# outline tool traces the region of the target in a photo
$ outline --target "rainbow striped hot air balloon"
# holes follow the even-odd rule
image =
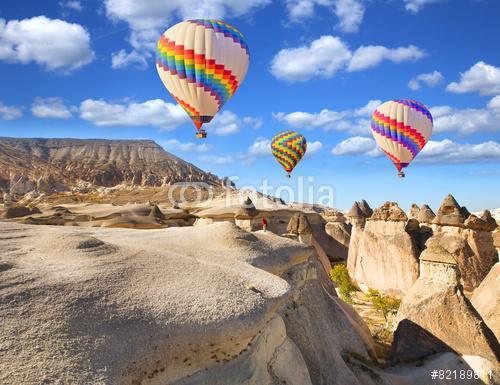
[[[393,162],[398,171],[398,176],[404,177],[403,168],[407,167],[423,148],[427,142],[432,132],[433,124],[433,119],[427,107],[418,101],[404,99],[402,100],[392,100],[384,103],[375,110],[372,116],[371,127],[372,133],[378,145]]]
[[[183,108],[193,121],[198,131],[197,137],[206,137],[206,132],[201,128],[204,123],[208,123],[222,107],[234,94],[245,78],[249,62],[249,53],[247,44],[243,36],[237,29],[226,23],[218,20],[196,19],[181,22],[171,27],[163,34],[158,42],[156,60],[157,69],[162,82],[173,97]]]
[[[304,136],[294,131],[283,131],[273,137],[271,144],[272,153],[277,160],[283,167],[287,173],[287,177],[290,177],[290,174],[295,167],[302,158],[306,152],[307,146],[307,142]]]

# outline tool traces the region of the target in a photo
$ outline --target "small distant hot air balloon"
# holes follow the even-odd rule
[[[173,26],[163,33],[158,42],[156,60],[157,69],[162,82],[173,97],[183,108],[193,121],[198,131],[196,137],[201,138],[206,137],[206,133],[202,128],[203,123],[208,123],[231,97],[244,80],[249,65],[249,53],[247,44],[243,36],[237,29],[226,23],[218,20],[196,19],[181,22]]]
[[[371,127],[372,133],[378,145],[393,162],[398,171],[398,177],[404,177],[403,168],[407,167],[423,148],[427,142],[432,132],[433,124],[433,118],[427,107],[418,101],[405,99],[401,100],[394,100],[386,102],[379,106],[374,112],[372,116]]]
[[[294,168],[302,158],[306,152],[307,146],[307,142],[304,136],[294,131],[283,131],[273,137],[271,144],[272,153],[277,160],[283,167],[287,173],[287,177],[289,178],[291,173]]]

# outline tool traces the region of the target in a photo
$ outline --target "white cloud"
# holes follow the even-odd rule
[[[376,157],[381,155],[381,152],[377,146],[376,142],[372,138],[356,136],[347,139],[337,144],[330,152],[334,155],[367,155],[371,157]]]
[[[457,143],[449,139],[445,139],[440,141],[429,141],[415,160],[416,162],[439,163],[462,163],[485,162],[500,162],[500,143],[492,141],[485,142],[477,144]],[[373,139],[365,137],[351,137],[337,144],[331,151],[333,155],[360,155],[374,157],[383,155],[376,143]]]
[[[165,102],[159,99],[149,100],[142,103],[128,103],[124,104],[110,103],[103,100],[97,100],[87,99],[80,104],[80,117],[91,122],[97,126],[153,126],[158,127],[163,130],[172,130],[189,121],[188,117],[184,110],[180,106]]]
[[[370,100],[365,106],[352,110],[335,111],[324,109],[317,113],[312,113],[299,111],[286,114],[283,112],[273,113],[273,116],[276,120],[284,122],[291,127],[295,129],[304,129],[308,130],[316,128],[321,128],[328,131],[332,130],[345,131],[355,134],[370,134],[370,123],[369,118],[375,109],[381,104],[381,100]]]
[[[118,52],[112,54],[112,69],[120,69],[128,67],[134,67],[138,69],[145,69],[149,66],[145,57],[145,56],[134,50],[127,52],[123,49]]]
[[[323,144],[322,143],[318,141],[313,141],[315,142],[308,142],[307,145],[307,150],[305,156],[311,156],[319,152],[323,148]]]
[[[14,106],[8,106],[0,102],[0,117],[5,120],[14,120],[20,118],[23,114],[22,109]]]
[[[71,71],[79,68],[91,62],[95,56],[90,46],[90,34],[80,25],[57,19],[50,19],[44,16],[39,16],[28,19],[6,21],[0,18],[0,59],[9,62],[26,64],[34,62],[45,67],[50,70],[60,70]]]
[[[212,145],[205,143],[199,143],[199,144],[191,142],[185,143],[179,141],[175,139],[171,139],[166,141],[162,143],[164,148],[167,150],[172,151],[195,152],[207,152],[212,150]]]
[[[59,4],[62,8],[67,8],[71,9],[75,11],[82,11],[83,9],[83,7],[80,1],[73,0],[71,1],[60,1]]]
[[[233,112],[226,110],[219,114],[214,117],[212,121],[208,124],[204,125],[207,131],[220,136],[235,134],[239,132],[242,128],[249,127],[257,129],[262,126],[262,120],[259,118],[249,117],[245,117],[241,118]]]
[[[406,10],[407,10],[413,13],[417,13],[427,4],[434,3],[439,1],[441,0],[404,0]]]
[[[411,79],[408,84],[408,87],[413,90],[417,90],[421,88],[421,84],[423,83],[430,87],[434,87],[443,81],[444,79],[443,75],[438,71],[436,70],[430,73],[424,73],[417,76]]]
[[[358,0],[286,0],[286,5],[289,15],[290,20],[293,22],[298,22],[312,17],[315,13],[315,6],[321,6],[326,7],[338,17],[339,21],[338,28],[344,32],[357,32],[363,19],[365,9],[363,3]]]
[[[480,61],[472,66],[472,67],[465,72],[461,74],[459,83],[453,82],[448,85],[446,89],[447,91],[456,93],[477,92],[482,95],[493,95],[500,94],[500,67],[496,67]]]
[[[262,127],[263,123],[262,119],[261,118],[249,117],[244,117],[242,120],[244,124],[245,124],[255,129],[259,129]]]
[[[488,104],[487,107],[491,109],[500,109],[500,95],[496,95],[498,96],[493,97]]]
[[[309,46],[305,46],[294,48],[282,49],[273,58],[271,64],[271,73],[279,79],[292,82],[297,81],[305,81],[317,76],[325,78],[331,77],[339,70],[344,67],[346,62],[351,58],[351,53],[348,47],[338,37],[330,36],[323,36],[318,39],[313,41]]]
[[[493,141],[489,141],[477,144],[461,144],[448,139],[445,139],[441,141],[429,141],[415,161],[443,163],[460,163],[483,162],[500,162],[500,143]]]
[[[306,81],[314,77],[330,78],[341,70],[346,70],[351,72],[363,70],[376,66],[385,60],[397,63],[417,60],[424,56],[424,52],[417,47],[412,45],[407,47],[389,48],[382,46],[372,46],[360,47],[353,54],[345,43],[338,37],[327,35],[312,41],[310,45],[306,45],[295,48],[288,48],[280,50],[272,59],[270,71],[276,78],[291,82]]]
[[[364,106],[355,110],[354,111],[354,116],[366,116],[371,117],[375,109],[379,107],[382,103],[382,101],[377,99],[378,100],[369,100],[367,104]]]
[[[122,21],[128,24],[131,31],[129,42],[134,50],[148,57],[154,52],[159,36],[168,25],[172,24],[175,19],[208,18],[223,19],[227,17],[236,17],[248,14],[257,8],[267,5],[272,0],[237,0],[233,1],[221,0],[170,0],[166,1],[150,0],[104,0],[107,17],[114,21]]]
[[[335,129],[335,124],[343,120],[348,114],[344,111],[340,111],[340,112],[324,109],[317,113],[311,113],[298,111],[286,114],[285,112],[273,113],[273,117],[277,120],[287,123],[291,127],[297,129],[311,129],[321,127],[327,129]]]
[[[424,51],[413,45],[407,47],[389,48],[382,46],[363,46],[358,48],[354,53],[349,63],[347,70],[351,72],[364,70],[376,66],[385,60],[391,61],[395,63],[400,63],[406,61],[415,61],[425,56]]]
[[[262,137],[258,137],[253,144],[249,147],[248,152],[251,156],[265,156],[270,155],[272,154],[271,149],[271,141],[268,139]]]
[[[436,106],[429,109],[434,119],[434,133],[454,131],[461,135],[472,134],[478,132],[500,132],[500,109],[494,108],[495,103],[493,103],[492,108],[476,109],[472,108],[460,109],[455,109],[449,106]]]
[[[72,114],[70,108],[68,108],[60,98],[50,97],[52,98],[36,98],[33,103],[31,109],[32,114],[37,117],[42,118],[64,119],[68,119],[72,117]]]
[[[231,163],[235,161],[231,155],[226,156],[206,155],[199,158],[202,162],[215,164],[220,165],[230,164]]]

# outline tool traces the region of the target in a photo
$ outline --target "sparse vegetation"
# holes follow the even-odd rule
[[[386,324],[386,329],[388,326],[388,315],[397,313],[401,303],[400,299],[387,295],[385,295],[374,289],[369,289],[368,293],[366,294],[375,309],[380,312],[383,316]]]
[[[331,280],[337,284],[341,298],[348,303],[352,303],[352,293],[358,290],[350,278],[345,264],[338,264],[334,265],[329,274]]]

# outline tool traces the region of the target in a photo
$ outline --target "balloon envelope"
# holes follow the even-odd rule
[[[393,162],[399,172],[399,176],[404,176],[402,169],[408,166],[426,144],[432,132],[433,124],[433,118],[427,107],[418,101],[407,99],[401,100],[394,100],[386,102],[379,106],[374,112],[372,116],[371,127],[372,133],[378,145]]]
[[[164,85],[174,98],[188,114],[195,124],[197,129],[201,129],[202,124],[210,122],[215,115],[232,96],[244,80],[249,65],[249,53],[247,44],[243,36],[237,29],[226,23],[218,20],[198,19],[183,21],[166,30],[158,42],[156,60],[157,71]]]
[[[271,147],[273,155],[282,166],[288,174],[292,171],[305,154],[307,147],[307,142],[304,136],[294,131],[283,131],[274,136],[271,143]]]

